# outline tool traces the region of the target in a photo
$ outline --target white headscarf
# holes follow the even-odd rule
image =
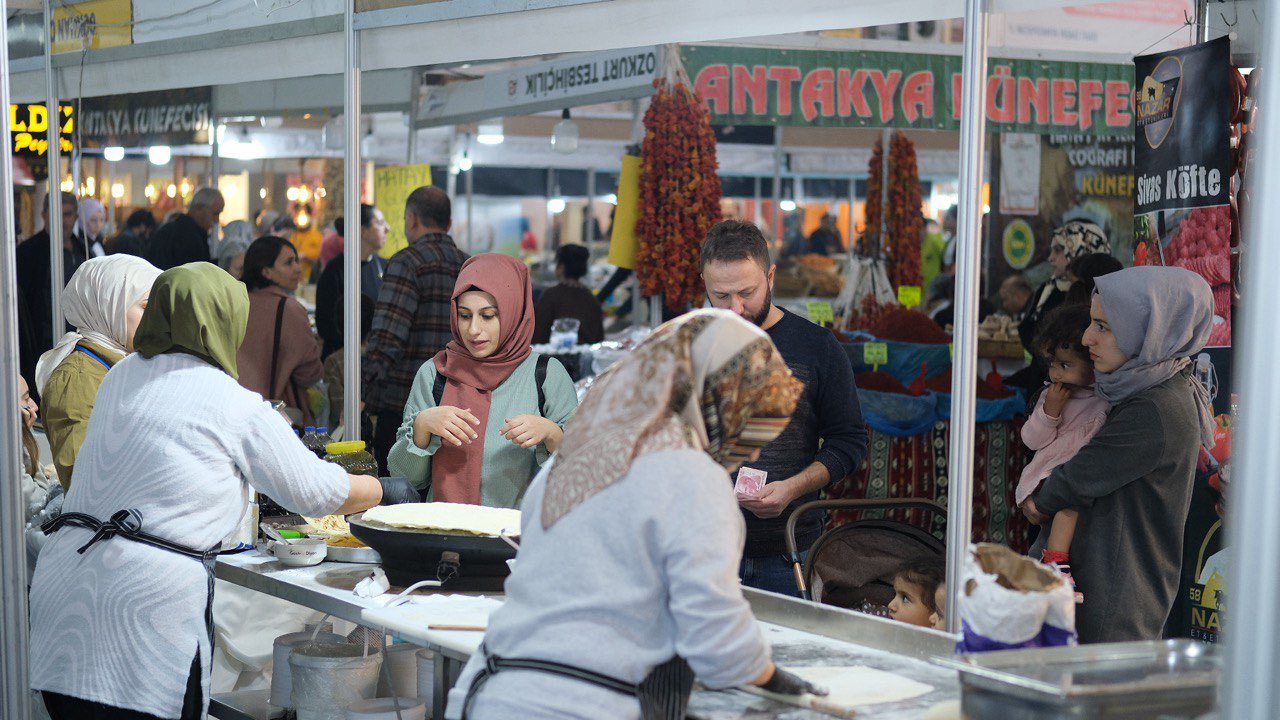
[[[129,309],[148,293],[161,271],[146,261],[130,255],[121,254],[87,260],[73,275],[61,295],[64,318],[76,329],[64,335],[52,349],[41,356],[36,366],[36,386],[42,394],[49,378],[62,361],[70,355],[82,339],[123,354],[127,354],[128,334],[127,314]]]

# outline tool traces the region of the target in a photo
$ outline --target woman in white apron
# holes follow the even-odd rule
[[[236,384],[236,352],[244,337],[248,303],[244,286],[210,263],[193,263],[164,272],[157,280],[134,342],[138,352],[117,363],[103,381],[78,460],[75,489],[67,495],[62,515],[43,526],[50,537],[42,551],[31,588],[31,679],[55,720],[90,718],[97,720],[203,719],[207,704],[211,648],[212,567],[221,540],[235,528],[252,490],[264,492],[294,511],[313,516],[357,512],[379,503],[417,499],[406,483],[351,475],[309,453],[283,420],[260,396]]]

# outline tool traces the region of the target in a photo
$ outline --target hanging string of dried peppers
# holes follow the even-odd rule
[[[678,312],[703,302],[704,292],[700,271],[700,250],[709,228],[721,219],[721,184],[717,173],[716,142],[707,107],[685,82],[661,79],[654,82],[657,90],[644,117],[645,135],[642,146],[642,164],[640,176],[640,212],[635,230],[639,243],[636,270],[644,296],[662,296],[667,307]]]

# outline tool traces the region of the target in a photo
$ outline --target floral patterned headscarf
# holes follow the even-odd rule
[[[625,476],[638,457],[661,450],[687,448],[701,449],[731,472],[756,451],[775,439],[787,425],[803,386],[794,379],[768,335],[729,311],[700,309],[663,325],[629,355],[598,378],[565,430],[564,440],[549,475],[542,508],[542,526],[548,528],[587,499]]]

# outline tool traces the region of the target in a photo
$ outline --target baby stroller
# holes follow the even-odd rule
[[[906,523],[888,519],[862,518],[829,529],[818,538],[803,561],[797,549],[795,530],[798,519],[806,513],[821,510],[923,510],[945,517],[946,509],[934,501],[917,498],[819,500],[801,505],[788,517],[785,540],[789,557],[794,565],[798,588],[805,599],[845,608],[871,611],[888,606],[893,598],[893,577],[898,568],[908,560],[922,556],[944,554],[944,544],[930,533]]]

